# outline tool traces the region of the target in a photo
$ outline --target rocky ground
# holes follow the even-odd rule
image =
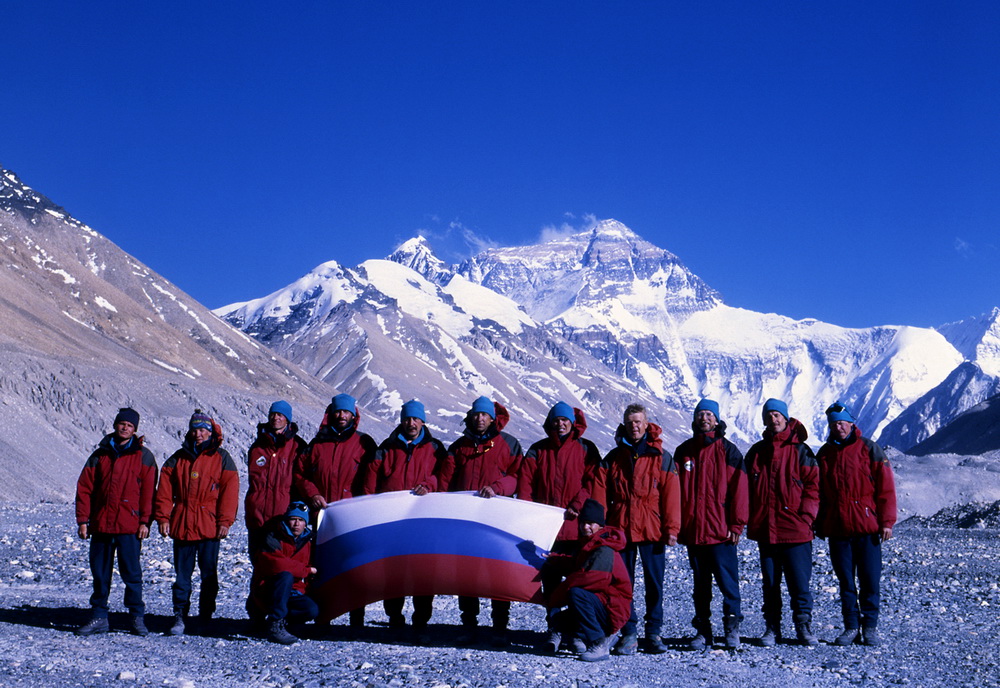
[[[901,524],[885,551],[882,629],[887,643],[880,648],[830,646],[840,624],[836,587],[825,544],[818,540],[814,550],[815,625],[824,642],[812,649],[784,643],[773,649],[758,647],[751,639],[762,631],[756,545],[740,543],[745,614],[743,650],[733,653],[718,648],[703,652],[684,651],[679,645],[691,614],[689,573],[683,548],[668,553],[665,636],[672,639],[676,648],[661,656],[616,657],[592,666],[567,655],[545,657],[534,650],[543,626],[540,608],[515,603],[512,616],[514,646],[507,650],[457,648],[455,641],[458,613],[454,597],[436,599],[432,646],[418,646],[390,637],[380,605],[368,606],[368,627],[361,638],[349,638],[342,619],[325,636],[284,648],[249,635],[242,609],[249,569],[241,528],[224,545],[220,621],[204,633],[180,638],[162,636],[169,623],[171,571],[169,543],[154,535],[143,551],[150,636],[144,639],[118,631],[90,638],[75,637],[71,630],[87,620],[90,581],[86,544],[76,538],[70,505],[37,504],[0,506],[0,686],[410,686],[467,687],[716,686],[1000,686],[1000,655],[995,651],[1000,624],[1000,533],[991,517],[997,505],[968,507],[969,520],[954,512],[936,519]],[[122,587],[117,580],[112,595],[113,609],[121,610]],[[112,615],[112,625],[122,629],[128,618],[122,612]]]

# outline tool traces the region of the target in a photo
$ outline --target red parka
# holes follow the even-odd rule
[[[352,424],[341,433],[328,423],[332,414],[328,408],[316,436],[304,451],[297,457],[294,475],[294,484],[300,496],[308,500],[319,494],[329,503],[363,494],[364,470],[374,456],[377,446],[370,436],[357,430],[361,414],[356,411]]]
[[[470,430],[471,414],[466,419],[466,430],[464,435],[449,447],[447,456],[440,466],[438,474],[438,491],[456,491],[479,490],[489,485],[496,494],[502,496],[513,496],[517,489],[517,483],[523,453],[519,442],[512,436],[502,431],[510,419],[505,407],[494,401],[495,419],[483,436],[477,436]]]
[[[119,452],[113,445],[114,434],[109,434],[102,439],[98,446],[88,459],[78,479],[76,494],[76,518],[78,524],[87,524],[90,533],[115,534],[136,534],[140,525],[149,526],[153,519],[153,500],[156,488],[157,466],[152,453],[143,446],[144,437],[132,436],[127,447]]]
[[[897,504],[892,468],[884,452],[877,444],[862,436],[861,431],[855,426],[852,434],[841,444],[831,441],[823,445],[817,456],[820,474],[820,506],[816,532],[825,537],[848,537],[878,533],[884,528],[893,528],[897,519]]]
[[[569,589],[576,587],[595,593],[607,610],[612,634],[623,627],[630,617],[633,592],[632,582],[620,553],[626,544],[625,534],[619,529],[606,526],[584,543],[576,559],[576,564],[567,576],[553,592],[547,604],[552,608],[567,606]]]
[[[364,494],[376,494],[393,491],[410,490],[418,486],[423,486],[430,492],[436,491],[438,482],[434,471],[447,456],[447,451],[441,442],[432,436],[430,430],[424,425],[421,436],[413,443],[406,441],[399,426],[379,447],[365,472]]]
[[[531,445],[522,461],[517,491],[518,498],[568,509],[578,512],[591,494],[600,466],[601,457],[595,445],[582,437],[587,426],[583,410],[574,408],[574,424],[569,434],[562,438],[554,428],[545,428],[548,437]],[[579,536],[577,517],[567,514],[556,540],[577,540]]]
[[[681,520],[680,491],[677,470],[671,454],[662,449],[660,436],[661,430],[658,425],[650,423],[644,438],[633,447],[624,438],[625,427],[620,425],[616,434],[617,447],[607,454],[598,473],[593,498],[606,505],[608,525],[620,528],[625,532],[629,542],[640,543],[645,542],[666,543],[669,535],[678,536]]]
[[[270,612],[271,599],[267,585],[270,580],[280,573],[289,572],[294,577],[293,589],[305,595],[307,588],[307,579],[313,574],[310,570],[312,549],[312,532],[308,527],[297,539],[293,536],[285,521],[274,522],[272,530],[268,533],[254,567],[251,589],[258,606],[265,612]]]
[[[707,433],[697,433],[679,446],[673,454],[678,473],[681,501],[681,527],[678,539],[681,544],[698,546],[719,544],[728,541],[731,532],[741,536],[747,523],[749,514],[747,474],[743,456],[737,447],[724,437],[726,425],[720,421],[714,430]]]
[[[297,433],[297,424],[289,423],[284,433],[274,434],[266,422],[257,425],[257,438],[248,451],[247,459],[249,487],[245,499],[245,519],[248,530],[261,529],[271,519],[284,514],[290,502],[298,499],[298,495],[293,495],[293,474],[296,457],[308,445]]]
[[[155,519],[160,524],[169,523],[169,533],[172,538],[185,541],[216,539],[219,527],[231,527],[237,516],[239,497],[239,480],[236,464],[225,449],[221,448],[222,430],[213,420],[212,434],[205,448],[196,449],[193,431],[189,431],[181,448],[166,460],[162,468],[155,503]]]
[[[813,527],[819,508],[819,470],[813,451],[804,443],[809,434],[804,426],[794,418],[790,418],[785,429],[776,435],[768,429],[764,431],[762,440],[753,445],[746,455],[747,470],[750,480],[750,518],[747,537],[764,544],[790,544],[808,542],[814,538]]]

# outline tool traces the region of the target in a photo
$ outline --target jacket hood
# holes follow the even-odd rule
[[[493,423],[492,422],[485,434],[487,436],[498,433],[509,423],[509,414],[506,408],[498,402],[494,402],[495,416]],[[471,436],[475,436],[471,429],[472,412],[471,410],[466,414],[465,423],[466,433]]]
[[[114,437],[114,433],[109,433],[101,439],[98,445],[98,449],[105,449],[109,451],[115,451],[112,441]],[[144,444],[144,436],[133,435],[129,449],[132,451],[141,449]]]
[[[360,422],[360,411],[355,407],[354,417],[350,425],[343,431],[337,431],[330,422],[334,411],[331,404],[325,410],[324,415],[317,433],[317,437],[321,436],[340,437],[348,437],[358,429]]]
[[[828,442],[836,446],[846,446],[853,443],[862,437],[861,431],[856,424],[853,427],[851,432],[848,437],[841,441],[833,438],[832,433],[828,436]]]
[[[573,409],[575,418],[567,439],[578,439],[583,436],[587,428],[587,423],[584,412],[580,409],[575,407]],[[543,422],[543,428],[547,437],[555,441],[559,441],[560,437],[554,427],[547,425]]]
[[[797,444],[804,443],[808,438],[808,432],[805,426],[796,419],[790,418],[785,429],[781,432],[775,435],[770,429],[765,429],[762,434],[763,438],[770,441],[777,441],[783,444]]]
[[[724,438],[728,427],[726,422],[719,420],[715,428],[707,433],[701,433],[697,428],[696,423],[692,422],[692,428],[695,437],[704,437],[706,446],[713,441]]]
[[[649,422],[645,437],[634,447],[640,455],[651,453],[662,454],[661,428],[657,424]],[[617,446],[633,446],[625,438],[625,428],[624,424],[620,424],[617,429],[615,439]]]
[[[221,445],[223,441],[223,432],[220,425],[212,418],[212,433],[208,443],[208,447],[205,451],[213,452],[217,450]],[[183,447],[188,450],[191,454],[196,456],[195,446],[194,431],[190,429],[185,436],[183,443]]]
[[[618,528],[610,526],[605,526],[587,541],[582,547],[582,551],[588,552],[602,546],[607,546],[616,551],[622,551],[626,544],[626,537],[623,531]]]

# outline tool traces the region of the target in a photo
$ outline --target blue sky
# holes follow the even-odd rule
[[[547,228],[584,225],[588,216],[618,219],[655,244],[672,251],[735,306],[852,326],[895,324],[934,326],[999,307],[1000,204],[1000,2],[289,2],[44,2],[5,5],[0,115],[0,163],[210,307],[265,295],[331,258],[349,266],[386,254],[415,233],[424,233],[444,258],[467,256],[475,243],[505,245],[534,243]]]

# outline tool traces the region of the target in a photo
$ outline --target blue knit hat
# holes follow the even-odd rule
[[[856,421],[849,407],[837,400],[834,404],[827,408],[825,412],[827,416],[828,422],[845,421],[854,424]]]
[[[300,501],[293,501],[289,506],[285,513],[284,518],[286,521],[292,518],[298,518],[308,522],[309,518],[309,511],[307,505]]]
[[[485,396],[481,396],[473,402],[470,413],[485,413],[495,420],[496,417],[496,410],[494,404],[494,402]]]
[[[762,416],[766,418],[771,411],[778,411],[787,421],[789,418],[789,414],[787,404],[780,400],[774,398],[770,398],[764,402],[762,412]]]
[[[204,428],[211,431],[213,428],[212,418],[208,415],[204,413],[199,409],[196,409],[189,422],[189,430],[194,430],[200,428]]]
[[[417,418],[425,422],[426,422],[425,406],[419,401],[414,399],[404,403],[401,408],[400,417],[401,422],[407,418]]]
[[[712,412],[717,421],[721,419],[719,406],[718,402],[704,397],[695,407],[694,413],[695,417],[699,411],[707,411]]]
[[[269,416],[274,413],[282,414],[290,424],[293,420],[292,415],[292,406],[286,401],[280,400],[273,403],[270,407],[268,414]]]
[[[114,420],[114,425],[121,421],[130,422],[137,430],[139,423],[140,417],[138,412],[131,408],[120,408]]]
[[[556,418],[565,418],[571,421],[575,420],[575,414],[573,409],[567,402],[559,401],[549,410],[546,420],[546,424],[553,422]]]
[[[355,398],[347,394],[338,394],[332,398],[330,409],[333,412],[342,410],[346,410],[355,415],[357,411],[357,404]]]

